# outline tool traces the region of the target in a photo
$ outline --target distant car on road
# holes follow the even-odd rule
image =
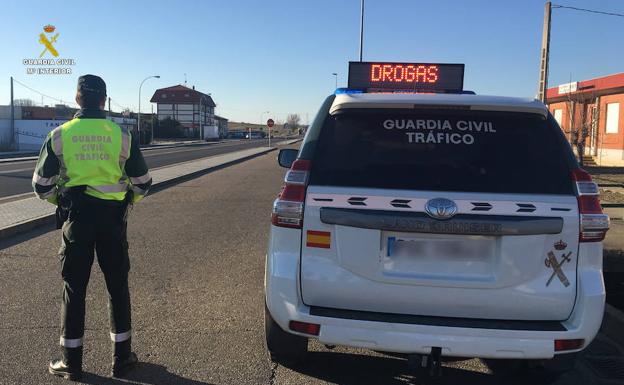
[[[292,363],[304,359],[309,337],[328,345],[339,345],[418,355],[427,367],[436,367],[442,356],[505,359],[499,362],[538,364],[558,374],[572,367],[575,355],[593,340],[601,325],[605,296],[602,274],[602,243],[610,221],[600,208],[597,186],[588,173],[580,168],[559,126],[543,104],[535,100],[462,94],[408,93],[360,93],[329,95],[309,130],[299,150],[283,149],[279,154],[279,164],[288,169],[283,187],[273,207],[265,280],[266,310],[265,321],[267,349],[275,360]]]
[[[245,138],[246,135],[245,132],[239,131],[237,132],[229,132],[227,136],[230,139],[241,139]]]
[[[251,134],[251,139],[261,139],[265,138],[266,134],[264,132],[256,131],[252,131]],[[248,132],[245,136],[246,139],[250,139],[250,135]]]

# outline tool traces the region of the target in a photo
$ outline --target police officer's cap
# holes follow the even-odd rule
[[[103,79],[95,75],[88,74],[79,77],[78,80],[77,90],[82,93],[89,93],[101,95],[106,97],[106,85]]]

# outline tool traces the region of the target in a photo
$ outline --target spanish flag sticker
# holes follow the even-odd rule
[[[324,248],[329,249],[331,244],[331,232],[315,231],[307,230],[306,245],[308,247]]]

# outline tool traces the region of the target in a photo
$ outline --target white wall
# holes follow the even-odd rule
[[[60,125],[66,122],[68,120],[23,120],[15,120],[15,128],[18,133],[17,141],[18,146],[17,151],[39,151],[44,140],[49,132]],[[0,119],[0,133],[8,133],[8,138],[10,141],[10,119]]]
[[[18,151],[39,151],[45,139],[50,131],[68,121],[66,120],[21,120],[15,120],[15,128],[18,133]],[[0,119],[0,148],[4,148],[3,144],[9,145],[11,140],[11,136],[10,119]],[[113,117],[111,120],[119,124],[136,125],[136,119]]]

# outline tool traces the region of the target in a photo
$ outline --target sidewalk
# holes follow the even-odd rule
[[[156,190],[168,185],[200,174],[267,153],[275,149],[275,147],[259,147],[256,148],[229,153],[178,164],[157,169],[151,171],[153,181],[152,190]],[[56,206],[35,197],[33,197],[0,204],[0,239],[23,232],[53,221]],[[288,142],[282,142],[276,144],[291,144]]]

